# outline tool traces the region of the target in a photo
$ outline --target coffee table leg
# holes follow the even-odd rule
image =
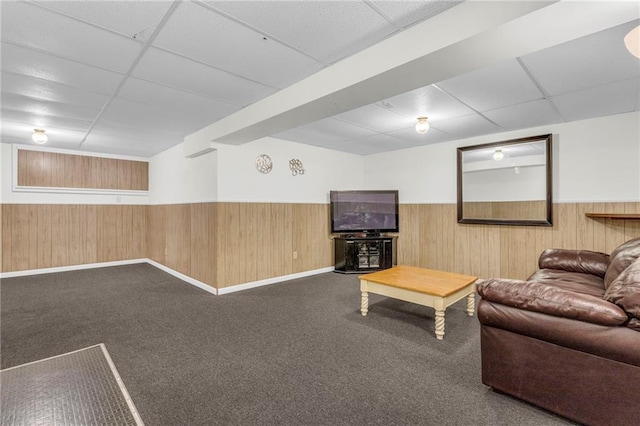
[[[469,316],[473,316],[475,307],[474,293],[472,291],[467,297],[467,312]]]
[[[365,291],[361,292],[361,312],[362,316],[366,316],[368,312],[368,292],[363,292]]]
[[[436,310],[435,313],[435,333],[438,340],[442,340],[444,336],[445,313],[445,311],[443,310]]]

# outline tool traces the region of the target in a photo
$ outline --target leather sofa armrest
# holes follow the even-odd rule
[[[585,273],[598,276],[604,279],[609,263],[609,255],[604,253],[585,250],[551,249],[547,249],[540,255],[538,264],[540,269],[556,269],[571,272]]]
[[[478,294],[484,299],[493,302],[523,310],[535,312],[608,326],[616,326],[624,324],[628,319],[627,314],[615,304],[594,296],[570,291],[539,282],[501,279],[490,279],[482,282],[477,285]]]

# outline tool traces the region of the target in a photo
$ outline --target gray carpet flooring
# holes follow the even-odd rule
[[[356,276],[329,273],[216,297],[147,264],[132,265],[5,279],[1,283],[1,366],[7,368],[104,342],[145,424],[150,425],[562,425],[575,424],[506,395],[494,392],[481,383],[478,318],[466,316],[464,300],[447,309],[444,341],[434,338],[434,310],[371,294],[369,315],[363,318],[359,312],[359,283]]]

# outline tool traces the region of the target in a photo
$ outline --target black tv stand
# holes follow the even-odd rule
[[[390,268],[396,263],[395,248],[395,237],[386,237],[379,234],[376,236],[369,234],[361,234],[357,235],[343,235],[335,238],[334,242],[335,254],[335,272],[344,273],[365,273]]]

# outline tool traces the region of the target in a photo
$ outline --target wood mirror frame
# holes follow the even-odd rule
[[[457,151],[457,205],[458,223],[469,224],[519,225],[532,226],[552,226],[552,134],[509,140],[473,146],[459,147]],[[500,161],[494,157],[496,151],[500,151],[503,157]]]

